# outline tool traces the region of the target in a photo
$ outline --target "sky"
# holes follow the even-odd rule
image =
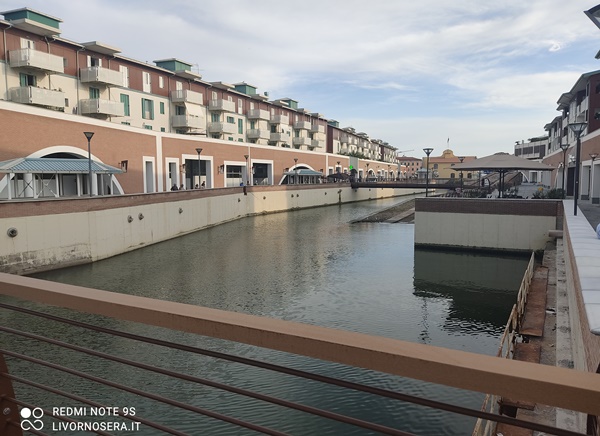
[[[500,151],[514,153],[514,142],[545,135],[544,126],[559,114],[556,103],[561,94],[569,91],[581,74],[600,69],[600,62],[594,58],[600,47],[600,30],[582,12],[598,4],[600,0],[587,1],[543,0],[505,0],[501,1],[447,0],[305,0],[298,2],[275,0],[102,0],[0,0],[0,12],[27,6],[61,19],[61,37],[77,42],[97,41],[120,48],[121,55],[147,62],[174,57],[186,61],[208,81],[235,83],[244,81],[269,94],[271,100],[288,97],[298,101],[301,107],[338,121],[341,127],[352,127],[391,144],[402,154],[422,158],[424,147],[432,147],[436,156],[448,147],[458,155],[482,157]]]

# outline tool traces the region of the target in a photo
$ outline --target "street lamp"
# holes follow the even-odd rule
[[[89,195],[91,198],[92,194],[92,172],[91,151],[91,140],[94,135],[94,132],[84,132],[85,137],[87,138],[88,144],[88,170],[89,168],[88,187]]]
[[[198,188],[200,188],[201,184],[201,167],[200,163],[201,163],[200,159],[200,155],[202,151],[202,148],[196,148],[196,151],[198,155]]]
[[[565,181],[566,161],[566,153],[569,146],[568,144],[560,144],[560,147],[563,152],[563,158],[562,179],[562,184],[563,198],[566,198],[565,185]]]
[[[461,169],[459,177],[460,177],[460,191],[461,189],[460,195],[462,198],[463,194],[463,173],[462,169]],[[462,157],[458,157],[459,160],[461,164],[462,164],[465,158],[466,157],[460,156]]]
[[[368,183],[369,179],[368,181],[369,175],[369,163],[366,163],[366,179],[365,179]]]
[[[594,174],[594,163],[595,159],[600,155],[597,153],[590,153],[589,155],[591,159],[590,174],[589,178],[588,179],[588,196],[589,200],[593,202],[591,194],[592,181]]]
[[[579,193],[579,170],[581,155],[581,135],[587,126],[587,123],[583,122],[578,122],[574,123],[568,124],[568,126],[575,135],[577,140],[576,149],[575,173],[574,188],[574,216],[577,216],[577,205]]]
[[[297,164],[298,158],[294,158],[295,166],[294,165],[295,179],[295,184],[298,184],[298,177]]]
[[[248,170],[249,172],[248,165],[248,161],[249,155],[247,154],[245,155],[244,155],[246,162],[246,184],[248,187],[249,183],[249,175]]]
[[[424,148],[423,150],[426,154],[427,155],[426,168],[426,197],[428,197],[428,188],[429,178],[428,169],[429,161],[429,157],[433,150],[433,148]]]
[[[390,180],[390,165],[388,165],[387,180]]]

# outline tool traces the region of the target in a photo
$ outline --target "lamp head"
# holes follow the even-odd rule
[[[94,136],[94,132],[83,132],[86,137],[88,140],[89,141]]]
[[[424,148],[423,150],[426,154],[428,156],[432,153],[433,149],[434,148]]]
[[[568,124],[568,126],[574,134],[575,134],[578,138],[587,126],[587,123],[583,122],[574,122],[576,123],[572,123]]]
[[[569,147],[569,144],[560,144],[560,147],[564,153]]]
[[[590,153],[589,155],[591,158],[593,162],[599,155],[598,153],[597,153]]]
[[[195,149],[198,155],[200,155],[200,153],[201,153],[203,149],[201,148],[197,148]]]

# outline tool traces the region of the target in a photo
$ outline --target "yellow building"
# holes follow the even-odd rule
[[[476,159],[476,156],[461,156],[459,157],[455,156],[452,150],[448,149],[443,151],[442,156],[430,156],[429,161],[429,170],[432,178],[459,178],[459,173],[451,168],[461,162],[461,157],[465,163]],[[473,178],[473,171],[463,172],[463,178]],[[423,160],[423,168],[426,168],[427,158],[426,156]]]

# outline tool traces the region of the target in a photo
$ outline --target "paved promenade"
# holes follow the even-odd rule
[[[593,229],[595,230],[600,222],[600,205],[594,205],[587,203],[578,203],[578,206],[588,220]]]

